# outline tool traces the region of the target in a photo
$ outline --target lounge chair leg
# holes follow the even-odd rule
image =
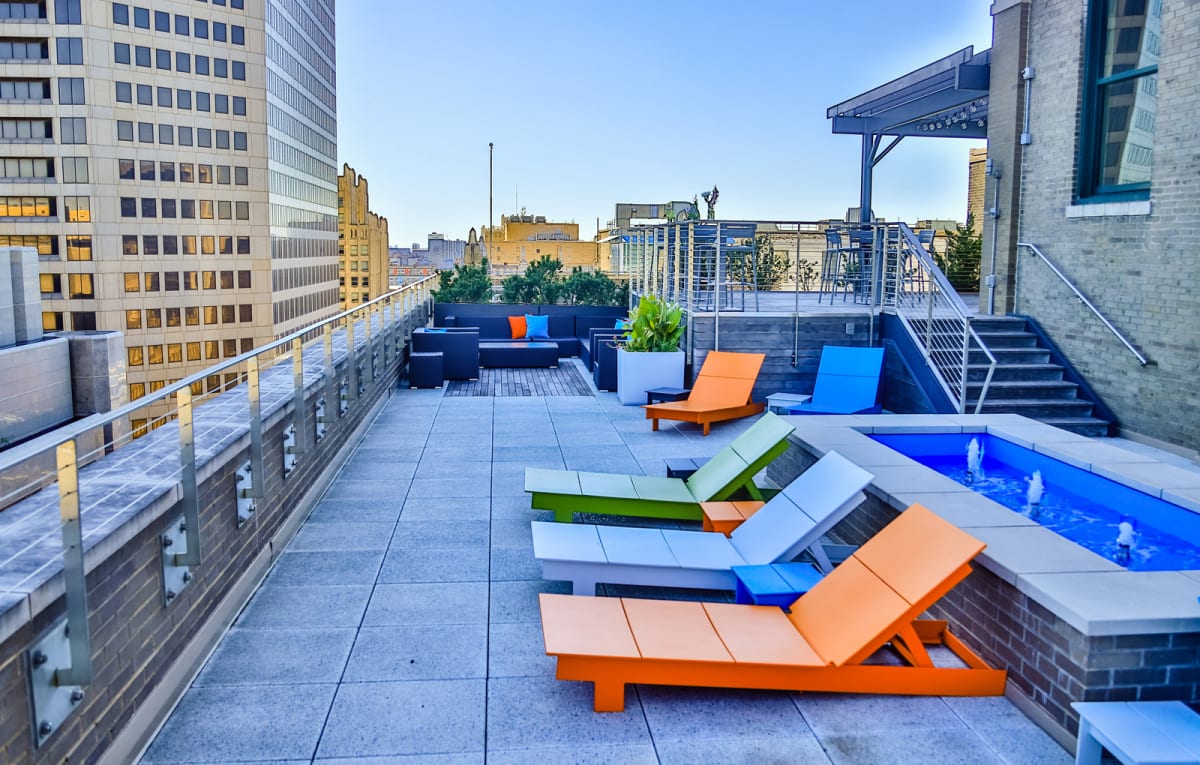
[[[614,680],[597,680],[594,684],[594,712],[624,712],[624,693],[625,683]]]
[[[705,436],[709,435],[710,429],[710,423],[706,422],[703,425],[703,431],[702,435]]]
[[[652,431],[658,431],[659,429],[659,420],[657,419],[652,419]]]

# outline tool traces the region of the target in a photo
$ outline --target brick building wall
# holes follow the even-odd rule
[[[1200,263],[1195,256],[1200,248],[1200,165],[1195,126],[1200,114],[1200,81],[1192,74],[1200,64],[1200,51],[1195,32],[1200,26],[1200,3],[1162,2],[1161,39],[1149,213],[1144,202],[1102,206],[1075,204],[1080,129],[1086,4],[1080,0],[1042,0],[1029,6],[1028,64],[1036,70],[1030,97],[1030,144],[1021,148],[1019,241],[1036,244],[1153,364],[1144,367],[1035,256],[1012,250],[1008,277],[1016,280],[1015,311],[1033,315],[1116,415],[1123,430],[1193,451],[1200,442],[1200,336]],[[1012,71],[994,71],[992,108],[994,125],[1021,120],[1020,110],[1003,117],[998,112],[998,94],[1012,90]],[[994,51],[1010,51],[1024,42],[1014,38],[1019,26],[1003,27],[998,15]]]
[[[1146,700],[1176,699],[1194,703],[1200,702],[1200,632],[1088,637],[976,561],[971,574],[930,609],[932,617],[947,620],[952,631],[991,665],[1008,670],[1008,693],[1017,693],[1045,713],[1048,731],[1062,742],[1077,735],[1078,718],[1069,705],[1071,701]],[[893,506],[867,488],[867,500],[832,530],[831,537],[842,543],[862,544],[897,516],[903,508]],[[790,449],[770,464],[767,475],[777,485],[783,487],[820,457],[793,439]]]

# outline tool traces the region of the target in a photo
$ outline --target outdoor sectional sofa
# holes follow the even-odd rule
[[[530,304],[469,304],[437,303],[434,312],[434,325],[439,328],[478,328],[479,343],[500,342],[552,342],[558,345],[558,358],[586,355],[583,360],[589,368],[593,351],[588,332],[595,328],[613,328],[617,320],[628,315],[625,307],[573,306]],[[528,315],[547,316],[548,338],[513,338],[509,317]]]

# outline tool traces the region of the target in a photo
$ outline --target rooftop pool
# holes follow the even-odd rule
[[[870,438],[979,493],[1131,571],[1161,571],[1200,570],[1200,547],[1187,540],[1200,540],[1200,514],[987,433],[957,433],[885,434],[875,433]],[[982,456],[979,471],[973,475],[969,468],[968,452],[974,439]],[[1042,489],[1040,502],[1030,504],[1030,487],[1035,472],[1040,476]],[[1122,522],[1128,525],[1122,538]]]

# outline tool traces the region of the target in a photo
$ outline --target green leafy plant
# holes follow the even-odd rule
[[[787,276],[791,265],[790,260],[785,253],[777,253],[770,238],[764,234],[754,238],[752,253],[737,252],[730,255],[727,268],[728,281],[757,285],[757,289],[771,290]]]
[[[982,237],[973,235],[973,219],[969,216],[966,225],[956,226],[956,230],[945,229],[947,240],[944,254],[931,250],[936,263],[956,290],[971,292],[979,289],[982,248]]]
[[[817,277],[817,269],[810,261],[804,260],[799,260],[796,271],[796,280],[801,291],[807,292],[812,290]]]
[[[510,276],[504,280],[501,301],[507,303],[539,303],[556,304],[563,292],[563,281],[560,275],[563,267],[562,262],[547,255],[527,266],[524,275]]]
[[[565,303],[572,305],[619,306],[627,304],[628,299],[627,286],[619,285],[602,272],[585,272],[581,267],[576,267],[563,283],[562,298]]]
[[[631,311],[628,319],[629,327],[624,334],[624,349],[631,352],[668,352],[677,351],[684,332],[681,307],[674,303],[663,301],[652,295],[642,297],[636,308]]]
[[[439,271],[439,286],[433,292],[436,301],[446,303],[490,303],[492,298],[491,282],[487,270],[486,258],[480,266],[456,265],[454,269]]]

